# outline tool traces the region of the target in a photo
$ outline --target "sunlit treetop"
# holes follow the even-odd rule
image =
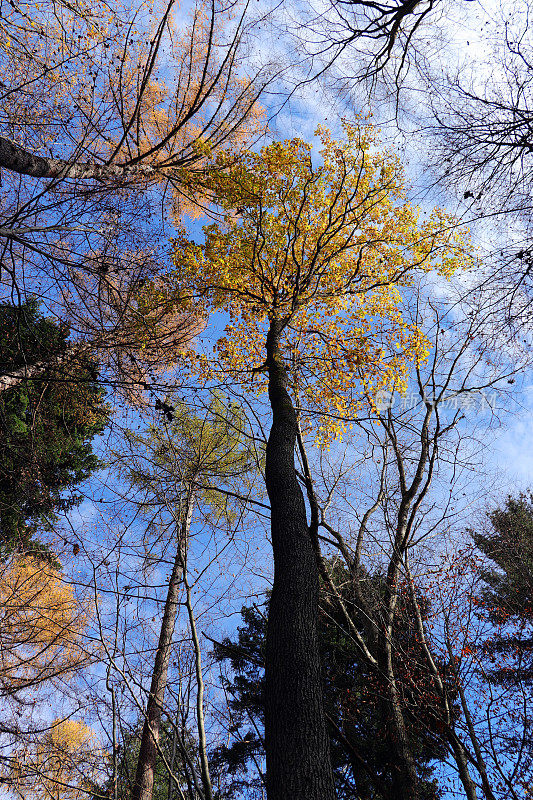
[[[95,178],[90,169],[83,171],[83,165],[125,165],[127,172],[103,173],[111,183],[144,186],[165,182],[176,216],[198,214],[196,202],[205,199],[204,172],[214,153],[220,149],[234,154],[255,138],[264,125],[263,112],[256,100],[265,79],[255,82],[241,74],[238,53],[243,23],[238,12],[212,3],[194,3],[187,14],[174,0],[139,0],[111,5],[104,0],[48,3],[35,0],[8,4],[0,17],[0,65],[8,91],[0,90],[2,135],[42,157],[56,157],[80,165],[81,172],[71,175],[76,190],[80,180]],[[18,180],[7,169],[6,180]]]
[[[184,505],[187,497],[192,497],[204,506],[204,513],[211,513],[218,519],[222,516],[232,519],[233,513],[223,486],[239,491],[249,488],[255,477],[258,458],[241,409],[215,393],[209,404],[197,415],[176,397],[169,396],[164,403],[158,402],[164,416],[159,425],[151,425],[142,435],[128,430],[125,437],[128,446],[116,461],[118,471],[137,491],[137,498],[146,497],[147,511],[152,518],[155,501],[167,509]]]
[[[192,244],[184,232],[174,244],[175,284],[187,290],[206,314],[217,309],[228,313],[230,320],[211,357],[191,357],[191,364],[207,380],[234,380],[260,391],[266,384],[259,376],[264,366],[266,333],[272,320],[282,324],[281,346],[295,400],[324,440],[343,434],[347,419],[356,415],[362,396],[371,396],[381,387],[404,389],[410,363],[426,358],[429,346],[421,330],[402,319],[402,288],[415,285],[423,273],[435,272],[446,277],[471,263],[467,239],[452,217],[437,208],[422,222],[420,211],[407,202],[404,173],[397,154],[377,147],[375,129],[369,124],[344,124],[344,139],[334,140],[323,127],[316,132],[322,143],[319,159],[313,158],[310,145],[298,139],[274,143],[241,159],[238,165],[216,172],[213,181],[224,221],[205,227],[205,244]]]

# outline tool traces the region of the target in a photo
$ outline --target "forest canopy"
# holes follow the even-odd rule
[[[533,794],[532,699],[532,507],[530,466],[531,310],[531,12],[529,0],[485,7],[462,0],[245,3],[133,1],[0,4],[0,784],[9,800],[526,800]]]

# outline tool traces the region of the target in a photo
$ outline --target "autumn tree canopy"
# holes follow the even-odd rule
[[[157,183],[165,177],[172,178],[174,189],[183,196],[195,191],[194,173],[202,182],[206,158],[220,147],[242,142],[254,127],[257,117],[253,107],[262,83],[255,85],[238,74],[238,49],[243,20],[239,15],[225,39],[222,29],[232,18],[215,4],[199,4],[185,20],[178,20],[177,5],[172,1],[160,4],[149,1],[111,9],[106,3],[56,4],[51,10],[33,1],[10,7],[2,18],[2,44],[0,55],[9,82],[4,84],[2,115],[4,134],[0,139],[0,163],[10,177],[15,174],[53,181],[45,192],[59,190],[80,193],[80,182],[99,181],[101,194],[110,204],[113,191],[136,182]],[[16,239],[46,230],[36,226],[28,230],[2,230],[2,235]],[[35,183],[26,181],[25,190],[30,192]]]
[[[14,762],[11,784],[16,797],[38,800],[83,800],[89,796],[95,787],[94,778],[97,773],[98,763],[104,755],[96,734],[86,724],[71,720],[55,720],[50,727],[34,746],[26,752],[19,753]]]
[[[89,661],[83,636],[90,619],[88,609],[77,598],[72,588],[62,578],[60,571],[38,558],[26,555],[11,558],[2,565],[0,576],[0,604],[2,616],[2,663],[0,669],[0,698],[20,698],[21,703],[31,698],[35,699],[39,689],[48,685],[55,679],[64,679],[82,668]]]
[[[189,292],[206,312],[223,309],[231,318],[212,358],[200,357],[198,370],[205,379],[234,380],[255,390],[264,387],[260,376],[265,370],[265,343],[268,326],[279,325],[280,346],[296,404],[308,415],[320,415],[321,435],[326,439],[341,432],[348,418],[353,417],[363,395],[371,396],[381,387],[404,389],[409,362],[425,357],[428,345],[421,331],[401,318],[402,295],[416,280],[416,273],[436,271],[445,277],[472,264],[465,239],[452,218],[437,208],[425,222],[420,211],[406,200],[404,172],[396,154],[379,148],[376,131],[370,124],[344,124],[345,139],[335,141],[326,129],[317,130],[322,146],[319,157],[312,156],[311,146],[298,139],[272,144],[241,159],[238,164],[212,179],[224,216],[224,223],[205,227],[205,244],[195,245],[183,233],[174,246],[175,282],[182,292]]]
[[[530,198],[530,0],[517,0],[502,12],[505,40],[494,43],[496,69],[464,77],[471,49],[464,31],[481,20],[481,6],[466,20],[464,0],[328,0],[319,4],[197,1],[182,7],[174,0],[25,0],[0,2],[0,781],[13,795],[34,800],[223,800],[256,792],[272,800],[433,800],[450,787],[471,800],[524,800],[533,793],[531,588],[532,503],[529,495],[506,501],[466,547],[457,486],[470,473],[466,504],[481,473],[473,471],[479,393],[505,383],[508,397],[530,338]],[[441,147],[427,139],[448,190],[456,179],[458,215],[416,204],[399,155],[382,145],[371,112],[382,116],[393,139],[412,68],[418,73],[408,135],[423,136],[438,124]],[[479,263],[464,223],[490,208],[491,223],[512,206],[521,223],[497,243],[499,268]],[[332,100],[335,133],[319,125],[314,144],[297,137],[277,108],[296,109],[304,131],[328,114],[309,98]],[[438,184],[420,169],[422,204]],[[418,167],[420,139],[410,140],[410,170]],[[235,633],[234,621],[244,600],[246,628]],[[268,594],[268,618],[250,599]],[[231,652],[233,680],[218,680]],[[471,232],[486,245],[489,225]],[[266,124],[267,116],[284,134],[281,142]],[[490,411],[504,416],[502,394]]]
[[[274,143],[232,165],[219,158],[220,172],[213,175],[213,191],[219,202],[223,221],[204,228],[205,243],[195,245],[184,232],[174,243],[175,274],[169,276],[167,292],[179,291],[192,298],[208,314],[222,311],[230,318],[212,353],[190,354],[190,370],[205,381],[228,382],[252,392],[265,391],[261,373],[267,374],[272,421],[266,451],[265,483],[271,507],[271,530],[275,569],[268,624],[265,669],[265,719],[266,781],[269,800],[282,800],[289,792],[295,800],[332,800],[335,792],[323,698],[318,638],[318,516],[304,455],[304,481],[311,509],[310,524],[294,460],[297,443],[303,455],[303,434],[311,429],[323,444],[341,435],[367,398],[373,409],[373,397],[379,388],[405,390],[408,365],[425,359],[428,346],[422,331],[402,318],[402,297],[416,282],[417,275],[434,271],[444,277],[470,265],[465,238],[453,219],[437,208],[424,223],[419,212],[407,201],[404,177],[399,158],[389,151],[379,151],[375,129],[364,123],[344,124],[345,139],[334,140],[325,128],[317,131],[323,146],[314,162],[310,146],[298,139]],[[156,300],[158,290],[151,286],[147,291]]]
[[[145,317],[135,300],[139,286],[159,273],[168,259],[168,234],[174,218],[198,214],[210,191],[206,179],[209,164],[219,150],[236,155],[263,127],[263,111],[255,102],[269,77],[243,71],[241,57],[245,24],[243,13],[208,2],[183,12],[173,0],[162,4],[148,0],[133,4],[75,3],[43,4],[31,1],[7,6],[1,16],[0,70],[4,76],[0,85],[0,167],[2,171],[2,202],[0,208],[1,284],[23,300],[37,293],[46,307],[69,324],[75,339],[100,350],[102,364],[113,366],[113,378],[130,386],[140,377],[146,382],[146,361],[152,370],[161,362],[161,342],[167,347],[198,329],[197,320],[189,309],[160,306]]]

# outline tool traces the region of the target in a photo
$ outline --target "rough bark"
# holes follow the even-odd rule
[[[149,694],[143,727],[134,785],[132,793],[132,800],[152,800],[164,696],[166,686],[172,639],[174,632],[177,613],[179,592],[183,571],[183,555],[182,548],[186,545],[192,510],[192,502],[189,498],[186,508],[168,588]]]
[[[110,181],[115,182],[126,178],[155,176],[154,168],[143,164],[127,165],[87,163],[37,155],[27,150],[17,143],[4,136],[0,136],[0,168],[4,168],[17,173],[38,178],[58,179]]]
[[[335,794],[322,692],[322,679],[317,630],[319,576],[317,558],[307,522],[306,507],[295,469],[294,454],[298,428],[295,410],[287,389],[287,375],[279,348],[279,338],[284,325],[275,319],[271,324],[267,339],[267,361],[269,381],[269,396],[273,417],[266,453],[266,484],[271,506],[271,526],[274,561],[274,582],[269,608],[265,665],[265,744],[267,768],[267,800],[334,800]]]
[[[395,679],[389,672],[387,691],[388,698],[384,704],[385,710],[384,728],[390,728],[389,742],[393,755],[394,768],[392,772],[392,796],[397,800],[419,800],[420,796],[418,776],[405,724],[403,712],[398,695]]]
[[[397,800],[420,800],[420,789],[416,766],[406,727],[404,714],[398,690],[393,661],[393,636],[394,618],[398,599],[396,587],[398,574],[397,559],[392,558],[387,577],[387,589],[385,595],[385,616],[381,638],[379,659],[382,673],[386,680],[386,689],[383,705],[384,728],[389,731],[389,740],[394,759],[395,768],[392,773],[393,795]]]

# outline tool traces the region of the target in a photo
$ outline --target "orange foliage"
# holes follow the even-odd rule
[[[175,214],[197,214],[195,202],[203,197],[205,167],[217,149],[233,150],[250,141],[262,126],[262,112],[255,102],[258,91],[252,82],[239,76],[236,55],[237,35],[229,46],[221,41],[233,38],[228,26],[239,27],[229,11],[210,5],[198,5],[188,20],[177,22],[174,3],[143,0],[134,6],[115,3],[111,8],[105,0],[49,3],[28,0],[10,6],[0,21],[0,59],[4,87],[0,119],[11,137],[32,152],[96,164],[123,164],[133,169],[120,180],[148,184],[170,178]]]
[[[84,724],[71,720],[55,721],[48,731],[40,737],[33,747],[17,754],[12,767],[11,782],[14,790],[19,797],[35,800],[85,800],[90,794],[93,785],[91,779],[95,774],[98,763],[104,755],[94,732]]]

